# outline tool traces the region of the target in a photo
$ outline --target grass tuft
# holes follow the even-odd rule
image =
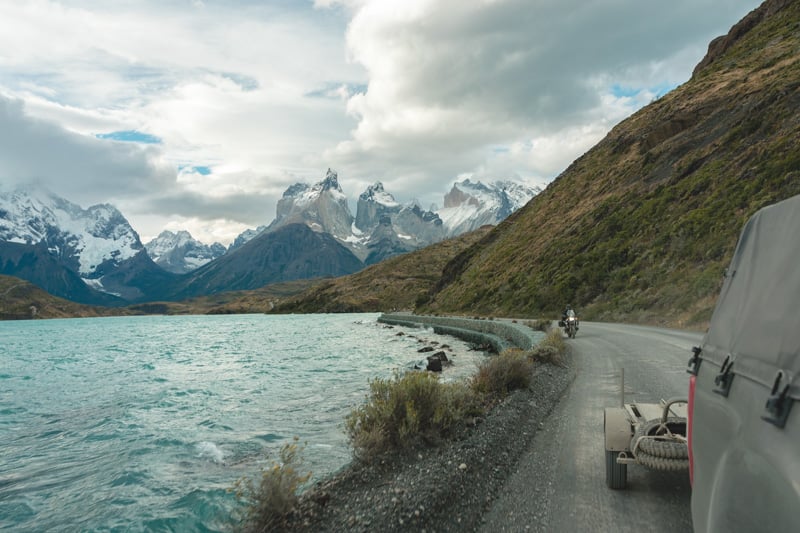
[[[233,489],[239,502],[243,505],[244,516],[241,523],[244,531],[272,531],[278,529],[294,508],[298,500],[298,489],[311,478],[311,472],[301,473],[300,468],[303,447],[298,444],[298,438],[294,437],[294,442],[286,444],[281,448],[279,461],[274,462],[270,469],[262,469],[260,481],[256,484],[251,478],[242,478],[236,481]]]
[[[554,328],[548,331],[544,339],[532,350],[532,358],[537,361],[540,361],[561,366],[566,365],[565,360],[566,346],[560,329]]]
[[[463,383],[441,383],[436,375],[425,372],[409,372],[390,379],[376,379],[370,382],[370,391],[366,403],[354,409],[347,417],[345,423],[347,433],[357,458],[368,460],[389,450],[409,448],[421,442],[429,443],[435,442],[451,433],[468,417],[482,413],[478,397]]]
[[[516,349],[510,349],[496,356],[490,357],[480,365],[471,382],[471,388],[481,394],[502,396],[513,390],[526,388],[530,385],[533,362],[526,352]]]

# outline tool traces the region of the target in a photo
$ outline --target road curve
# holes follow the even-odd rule
[[[662,398],[686,396],[688,383],[686,368],[692,346],[701,344],[703,334],[649,327],[599,323],[582,323],[576,339],[566,339],[577,371],[576,378],[551,416],[538,431],[532,446],[521,458],[518,469],[485,517],[483,531],[613,532],[679,532],[692,530],[690,510],[690,487],[687,473],[664,473],[652,471],[638,465],[628,466],[628,485],[626,490],[611,490],[606,487],[603,424],[603,408],[620,404],[620,369],[625,369],[626,401],[655,402]]]

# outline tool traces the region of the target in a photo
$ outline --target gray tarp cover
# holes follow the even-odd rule
[[[800,195],[759,210],[744,226],[704,342],[702,355],[718,362],[728,354],[734,362],[733,370],[770,386],[774,381],[777,370],[783,370],[786,378],[793,381],[792,396],[800,391],[800,355],[800,235]]]

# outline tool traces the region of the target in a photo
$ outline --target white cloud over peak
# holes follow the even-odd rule
[[[38,180],[69,199],[83,204],[112,201],[146,239],[165,229],[188,229],[201,240],[231,240],[240,229],[270,222],[283,189],[296,181],[319,181],[328,167],[337,168],[344,191],[352,198],[378,179],[402,202],[417,196],[425,206],[438,201],[460,174],[502,179],[513,175],[542,186],[603,137],[612,126],[665,91],[687,80],[711,41],[759,4],[755,0],[677,0],[670,2],[555,0],[305,0],[143,0],[136,2],[107,2],[99,0],[33,0],[0,4],[0,183]],[[158,140],[150,144],[113,141],[120,132],[133,132],[132,138]]]
[[[595,143],[616,123],[658,95],[658,91],[685,82],[713,35],[723,32],[753,5],[749,2],[722,2],[683,0],[666,3],[627,1],[610,2],[503,0],[464,2],[457,0],[409,0],[404,2],[364,1],[340,2],[353,12],[346,36],[351,59],[365,67],[369,78],[368,91],[350,98],[347,111],[359,121],[350,138],[325,153],[343,166],[371,165],[373,160],[398,162],[400,153],[413,154],[416,169],[422,165],[452,177],[475,163],[486,171],[509,172],[515,163],[517,173],[547,181]],[[494,144],[509,147],[498,157],[486,148]],[[723,6],[736,16],[721,23],[719,13]],[[634,95],[615,94],[620,86],[634,91]],[[388,164],[384,172],[390,174],[404,171]]]

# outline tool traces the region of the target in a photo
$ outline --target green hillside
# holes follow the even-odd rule
[[[691,80],[620,123],[595,147],[573,163],[547,189],[481,241],[448,263],[442,279],[419,311],[529,316],[552,315],[568,303],[578,308],[584,318],[668,323],[676,325],[702,324],[709,317],[739,233],[746,219],[759,208],[800,192],[800,1],[770,0],[733,27],[728,36],[715,40]]]

